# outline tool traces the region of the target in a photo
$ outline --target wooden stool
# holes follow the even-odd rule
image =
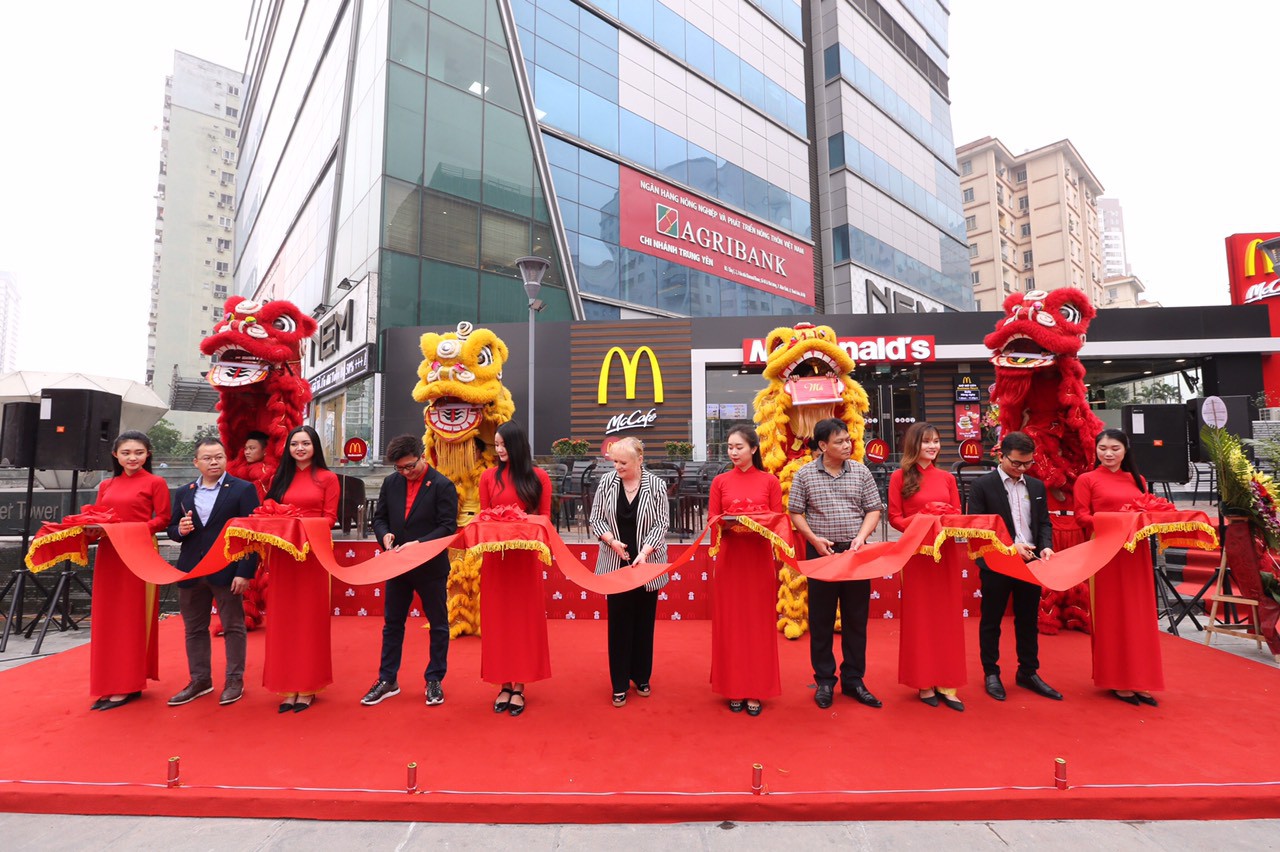
[[[1204,600],[1212,602],[1207,623],[1204,628],[1204,643],[1210,646],[1212,634],[1217,633],[1255,640],[1260,652],[1263,646],[1263,636],[1257,632],[1260,621],[1257,600],[1223,593],[1224,584],[1228,570],[1227,555],[1225,545],[1222,550],[1222,555],[1217,573],[1213,592],[1205,595]],[[1249,624],[1218,624],[1217,617],[1220,604],[1249,607],[1253,621]]]

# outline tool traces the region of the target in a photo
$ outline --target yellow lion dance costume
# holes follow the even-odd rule
[[[465,526],[479,510],[479,480],[483,471],[495,465],[496,458],[492,448],[496,429],[514,415],[515,407],[510,393],[501,382],[502,370],[509,354],[506,345],[490,329],[475,329],[466,321],[458,323],[456,332],[423,334],[419,345],[424,357],[418,370],[419,380],[412,393],[415,400],[424,404],[425,432],[423,438],[427,460],[456,485],[459,502],[458,528]],[[479,554],[453,561],[449,581],[450,637],[480,633],[480,559]]]
[[[763,466],[780,479],[785,504],[794,473],[814,457],[809,445],[816,423],[835,416],[846,424],[853,441],[853,459],[860,461],[864,458],[864,415],[869,409],[869,399],[863,388],[849,377],[856,362],[839,344],[832,328],[801,321],[792,328],[782,327],[771,331],[766,339],[767,362],[763,374],[769,384],[756,395],[754,402]],[[784,565],[779,574],[778,627],[788,639],[797,639],[807,631],[807,585],[804,576]]]

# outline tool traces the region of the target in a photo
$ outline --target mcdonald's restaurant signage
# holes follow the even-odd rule
[[[1271,259],[1261,247],[1266,242],[1280,238],[1280,233],[1249,233],[1232,235],[1226,238],[1226,246],[1232,303],[1239,305],[1266,302],[1280,296],[1280,278]]]
[[[603,406],[609,404],[608,391],[612,366],[616,357],[622,369],[625,402],[637,399],[637,373],[643,361],[647,363],[651,377],[653,407],[639,407],[612,415],[605,426],[604,433],[610,435],[626,431],[654,427],[658,418],[658,406],[664,402],[663,380],[659,360],[651,347],[646,345],[636,348],[630,356],[621,346],[612,346],[604,356],[600,369],[597,390],[597,404]]]

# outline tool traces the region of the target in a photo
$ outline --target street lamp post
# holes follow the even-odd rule
[[[528,403],[527,428],[531,454],[536,455],[535,428],[535,314],[544,308],[545,304],[537,299],[543,279],[550,265],[546,259],[535,256],[526,256],[515,260],[523,282],[523,286],[528,298],[529,344],[528,373]]]

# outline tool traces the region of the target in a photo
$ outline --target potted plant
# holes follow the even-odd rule
[[[1280,640],[1276,628],[1280,605],[1269,590],[1276,585],[1274,573],[1264,580],[1263,557],[1280,549],[1280,514],[1277,510],[1277,487],[1270,476],[1255,469],[1245,454],[1242,440],[1220,428],[1205,426],[1201,431],[1201,439],[1210,460],[1216,467],[1222,512],[1227,522],[1222,544],[1232,576],[1243,595],[1258,602],[1258,624],[1254,627],[1262,634],[1273,654],[1280,654]]]
[[[693,444],[687,441],[677,440],[665,441],[665,448],[668,458],[676,460],[691,460],[693,452]]]
[[[551,448],[553,455],[559,458],[580,458],[585,456],[588,451],[589,445],[588,441],[584,439],[562,438],[552,441]]]

